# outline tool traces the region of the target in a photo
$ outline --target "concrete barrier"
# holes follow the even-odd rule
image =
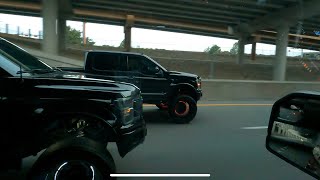
[[[296,91],[304,90],[313,91],[320,91],[320,83],[309,82],[283,81],[285,82],[269,81],[260,81],[238,80],[203,80],[202,86],[203,92],[203,97],[201,100],[205,101],[209,101],[213,100],[222,101],[226,100],[230,101],[243,100],[271,100],[273,101],[289,93]]]

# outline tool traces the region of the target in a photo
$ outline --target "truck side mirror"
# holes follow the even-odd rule
[[[155,74],[159,72],[160,70],[161,69],[157,66],[153,67],[148,67],[148,71],[153,74]]]
[[[272,153],[308,174],[318,179],[320,178],[320,92],[297,92],[295,93],[291,93],[275,102],[273,106],[268,127],[268,132],[266,140],[266,148]]]

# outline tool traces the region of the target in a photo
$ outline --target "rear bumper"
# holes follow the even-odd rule
[[[126,126],[121,127],[119,130],[119,136],[120,136],[117,142],[118,151],[121,157],[123,157],[129,152],[139,145],[139,144],[143,143],[147,134],[147,130],[146,125],[144,120],[142,120],[140,124],[133,124]]]

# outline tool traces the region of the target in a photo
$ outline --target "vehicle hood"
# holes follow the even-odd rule
[[[183,78],[194,79],[194,80],[200,77],[198,75],[184,72],[172,71],[168,71],[170,77],[177,78]]]
[[[105,93],[107,92],[114,95],[118,97],[123,97],[136,96],[134,95],[140,92],[140,91],[135,85],[127,83],[118,82],[110,80],[106,80],[90,74],[90,79],[86,74],[82,73],[74,72],[62,72],[58,71],[53,73],[39,74],[33,76],[33,79],[37,79],[38,87],[54,89],[60,89],[78,91],[89,91],[99,93]]]

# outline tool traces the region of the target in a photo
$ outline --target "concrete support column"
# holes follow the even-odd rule
[[[42,7],[43,27],[43,31],[42,50],[45,52],[53,54],[58,54],[58,49],[59,51],[58,44],[57,24],[58,14],[58,1],[54,0],[44,0],[42,1],[43,9]]]
[[[61,52],[65,50],[66,46],[66,19],[62,17],[59,17],[58,20],[58,47],[59,52]]]
[[[237,59],[237,63],[239,64],[243,64],[244,60],[244,55],[245,43],[245,39],[242,35],[239,39],[238,44],[238,48]]]
[[[9,34],[9,24],[6,24],[5,27],[5,33],[8,34]]]
[[[251,54],[251,60],[255,60],[256,58],[256,42],[254,42],[252,43]]]
[[[125,36],[125,43],[124,45],[125,51],[130,52],[131,50],[131,27],[127,26],[126,25],[124,30]]]
[[[276,53],[274,62],[273,66],[274,70],[273,75],[273,80],[278,81],[285,81],[286,68],[287,58],[287,52],[288,40],[289,26],[284,24],[285,25],[283,25],[277,29],[276,46]]]
[[[85,47],[87,43],[86,30],[86,22],[83,22],[83,33],[82,31],[83,35],[82,39],[83,37],[83,44]]]
[[[40,39],[44,38],[42,36],[42,31],[39,31],[38,33],[39,39]]]
[[[124,47],[125,47],[125,51],[130,52],[131,50],[131,30],[134,23],[134,16],[132,15],[127,15],[127,18],[126,23],[124,27],[125,38],[125,42]]]

